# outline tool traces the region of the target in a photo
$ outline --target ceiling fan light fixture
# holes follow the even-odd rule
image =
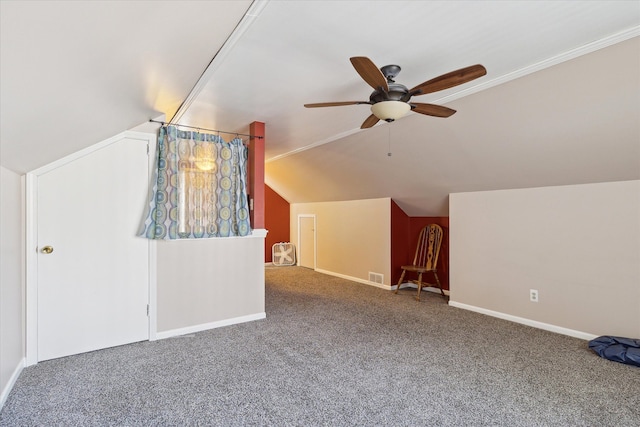
[[[381,120],[389,122],[396,120],[404,116],[411,108],[409,104],[405,102],[399,101],[383,101],[375,103],[371,106],[371,110],[374,115]]]

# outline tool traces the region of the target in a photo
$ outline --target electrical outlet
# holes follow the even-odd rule
[[[533,302],[538,302],[539,300],[538,290],[532,289],[530,289],[530,301]]]

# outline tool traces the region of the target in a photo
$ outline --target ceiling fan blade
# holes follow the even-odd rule
[[[457,111],[446,107],[432,104],[418,103],[411,103],[412,111],[418,113],[431,116],[440,117],[449,117]]]
[[[410,96],[422,95],[450,88],[470,81],[485,75],[486,71],[485,67],[479,64],[453,71],[427,81],[411,89],[409,92]]]
[[[334,102],[318,103],[304,104],[304,107],[309,108],[325,107],[342,106],[349,105],[366,104],[370,104],[370,102],[364,101],[346,101],[344,102]]]
[[[380,119],[376,117],[376,116],[372,114],[365,120],[361,126],[361,129],[371,128],[373,126],[377,123]]]
[[[354,68],[367,84],[369,84],[373,89],[378,90],[382,88],[385,92],[389,91],[387,80],[378,67],[367,57],[352,57],[350,60]]]

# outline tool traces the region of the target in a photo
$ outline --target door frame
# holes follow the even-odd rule
[[[157,138],[155,134],[132,131],[127,131],[105,140],[25,174],[25,316],[25,351],[26,367],[38,363],[38,239],[38,208],[37,204],[38,196],[38,178],[46,173],[72,162],[124,139],[131,139],[140,140],[147,143],[148,149],[149,175],[152,179]],[[157,332],[157,279],[156,275],[157,267],[157,248],[155,240],[148,240],[149,269],[148,273],[149,281],[149,314],[148,318],[149,336],[150,341],[156,340]]]
[[[313,269],[316,270],[317,266],[317,237],[316,214],[298,214],[297,219],[297,243],[298,253],[298,265],[300,265],[301,255],[302,255],[301,234],[301,218],[313,218],[313,246],[314,250],[313,259]]]

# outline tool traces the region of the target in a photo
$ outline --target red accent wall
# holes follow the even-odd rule
[[[401,274],[401,266],[412,262],[420,230],[425,226],[432,223],[440,225],[443,229],[443,238],[438,263],[438,277],[444,289],[449,289],[449,217],[408,217],[394,201],[392,201],[391,212],[391,276],[391,286],[395,285],[399,279]],[[434,278],[426,276],[425,280],[433,283]],[[416,279],[414,276],[410,279]]]
[[[279,242],[290,242],[290,204],[286,200],[265,184],[264,186],[265,204],[265,227],[268,231],[265,241],[265,262],[272,262],[272,245]]]
[[[426,225],[432,223],[440,225],[443,229],[444,234],[438,262],[438,276],[444,289],[449,289],[449,217],[409,217],[392,199],[391,209],[391,286],[395,285],[400,278],[402,265],[411,264],[414,255],[419,232]],[[265,228],[269,231],[265,240],[265,262],[272,262],[272,245],[279,242],[290,242],[290,204],[265,183],[264,187],[265,213]],[[432,282],[434,278],[426,276],[425,280]]]
[[[400,207],[392,200],[391,203],[391,280],[390,285],[395,285],[399,279],[401,274],[401,266],[410,263],[413,257],[415,249],[415,244],[412,249],[409,247],[410,231],[410,219]]]
[[[253,203],[253,208],[250,212],[250,219],[251,227],[257,229],[261,229],[265,228],[264,174],[265,166],[265,123],[255,121],[250,124],[250,135],[252,136],[249,148],[249,163],[248,174],[249,196]]]

